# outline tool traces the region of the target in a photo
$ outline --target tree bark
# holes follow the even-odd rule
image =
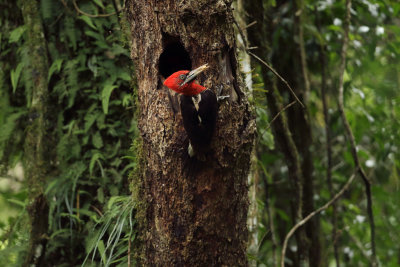
[[[259,227],[258,217],[259,215],[257,201],[258,174],[257,163],[256,148],[254,146],[251,157],[251,166],[248,177],[249,191],[249,207],[247,223],[249,233],[248,248],[248,254],[253,256],[253,259],[249,261],[249,266],[257,266],[257,260],[256,260],[259,248],[259,240],[258,236],[259,232],[258,225]],[[250,55],[246,51],[248,42],[245,17],[246,13],[244,9],[244,5],[243,0],[238,0],[233,3],[234,13],[233,13],[237,23],[235,31],[238,48],[238,56],[240,69],[243,78],[245,91],[249,98],[253,98],[253,90],[252,75]]]
[[[47,47],[37,1],[35,0],[24,0],[22,4],[22,12],[27,30],[28,62],[27,66],[28,78],[31,82],[31,88],[25,88],[30,91],[31,97],[29,105],[29,125],[26,129],[25,149],[25,170],[29,193],[29,203],[27,207],[30,220],[30,238],[27,256],[25,260],[24,266],[43,266],[43,261],[47,242],[48,220],[48,204],[44,194],[44,186],[50,165],[49,147],[49,143],[46,139],[46,130],[48,89],[47,76],[48,70]]]
[[[252,147],[255,134],[255,120],[242,86],[238,72],[230,1],[131,1],[126,2],[133,37],[132,48],[132,57],[136,63],[138,108],[138,123],[141,139],[137,146],[138,166],[133,178],[133,193],[137,206],[136,218],[138,222],[139,240],[136,244],[136,258],[140,266],[247,266],[246,249],[248,235],[246,225],[248,205],[247,182]],[[199,83],[214,91],[222,88],[222,94],[231,96],[220,102],[217,124],[210,151],[197,158],[189,158],[187,153],[188,141],[182,122],[181,114],[175,107],[176,98],[162,84],[162,80],[177,70],[197,67],[207,62],[210,67],[200,79]]]

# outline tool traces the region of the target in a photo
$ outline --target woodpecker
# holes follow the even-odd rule
[[[180,98],[180,105],[184,128],[188,136],[189,140],[188,154],[192,158],[195,154],[195,150],[208,148],[207,147],[210,143],[215,127],[218,109],[218,105],[217,98],[214,92],[196,83],[195,79],[197,76],[208,68],[208,64],[205,64],[191,71],[185,70],[178,71],[169,76],[164,82],[165,86],[181,95]]]

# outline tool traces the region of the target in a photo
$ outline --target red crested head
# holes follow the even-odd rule
[[[178,71],[169,76],[164,82],[164,85],[176,92],[185,95],[191,96],[196,95],[200,93],[206,89],[206,88],[196,83],[194,80],[198,75],[208,68],[208,64],[206,64],[192,71],[184,70]]]

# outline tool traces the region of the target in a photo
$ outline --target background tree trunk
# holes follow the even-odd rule
[[[247,229],[246,224],[248,204],[247,177],[255,132],[255,121],[239,79],[232,22],[232,13],[229,1],[181,1],[127,1],[127,9],[133,35],[132,56],[136,63],[138,85],[139,125],[141,141],[137,148],[140,155],[138,168],[133,181],[134,195],[138,208],[137,219],[139,226],[139,240],[137,247],[137,260],[141,266],[246,266]],[[202,160],[190,159],[187,153],[188,139],[183,127],[179,110],[174,108],[175,97],[162,84],[162,80],[177,70],[197,67],[208,62],[211,67],[198,81],[215,92],[222,87],[222,95],[230,95],[229,99],[220,102],[217,125],[210,152],[203,156]]]
[[[50,143],[46,138],[46,125],[48,90],[47,76],[48,70],[47,47],[37,2],[36,0],[24,0],[22,3],[22,12],[27,29],[28,57],[29,61],[27,71],[33,82],[30,89],[32,93],[29,110],[29,121],[30,125],[26,128],[25,151],[25,164],[26,176],[29,192],[29,203],[27,208],[30,221],[30,242],[27,255],[24,266],[42,266],[47,242],[48,220],[48,204],[44,194],[44,186],[50,165],[50,154],[48,150]]]
[[[263,5],[262,1],[252,1],[246,5],[249,16],[249,23],[255,20],[258,23],[249,29],[250,46],[258,46],[254,53],[264,60],[270,62],[279,74],[283,76],[294,89],[295,93],[307,107],[307,103],[310,86],[307,75],[302,27],[304,7],[303,1],[291,2],[281,2],[275,7]],[[314,210],[313,196],[314,196],[313,177],[312,132],[307,109],[296,103],[285,112],[280,115],[272,125],[273,132],[277,145],[284,156],[288,169],[289,180],[293,182],[288,196],[291,200],[293,224]],[[321,245],[319,239],[319,225],[317,216],[296,233],[297,256],[287,253],[293,262],[294,267],[308,262],[311,266],[321,266]],[[266,96],[269,110],[272,119],[285,105],[281,96],[287,96],[283,99],[289,99],[288,104],[295,99],[289,93],[285,84],[276,81],[266,67],[262,66],[261,74],[267,91]],[[281,20],[286,16],[293,16],[295,22],[290,32],[294,32],[289,40],[281,36],[274,41],[274,34],[282,27]],[[276,41],[278,48],[285,47],[285,49],[274,49],[270,47]],[[286,226],[281,233],[282,241],[286,233]],[[279,17],[279,21],[273,21],[271,17]],[[288,208],[283,205],[282,209]]]

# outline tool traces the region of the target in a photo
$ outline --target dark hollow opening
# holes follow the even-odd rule
[[[191,70],[192,66],[191,60],[189,55],[182,44],[178,41],[173,41],[169,40],[170,42],[165,45],[164,50],[160,56],[159,61],[159,72],[165,79],[173,73],[180,70]]]

